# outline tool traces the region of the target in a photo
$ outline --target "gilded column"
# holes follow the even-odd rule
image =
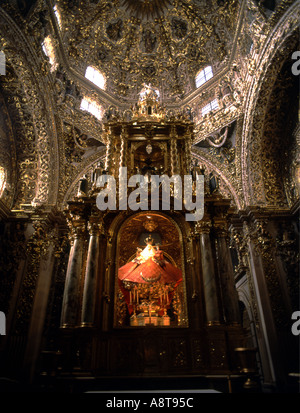
[[[233,266],[229,246],[227,240],[228,233],[226,221],[222,221],[216,219],[214,225],[216,231],[217,241],[218,265],[220,280],[223,309],[225,320],[228,324],[240,324],[240,318],[237,292],[235,286]]]
[[[192,133],[188,132],[185,137],[185,149],[186,167],[186,171],[188,175],[191,171],[191,149],[192,141],[191,134]]]
[[[128,133],[126,129],[124,128],[123,127],[122,132],[120,138],[121,145],[120,150],[120,161],[119,166],[120,168],[126,166],[127,162],[126,163],[127,153],[127,141]]]
[[[90,220],[88,227],[90,236],[88,249],[86,271],[85,276],[82,307],[81,322],[81,326],[93,326],[94,324],[97,288],[97,283],[99,268],[100,244],[100,238],[102,233],[103,225],[101,216],[95,214]]]
[[[210,236],[211,222],[207,220],[202,220],[197,223],[195,227],[196,230],[199,235],[200,239],[201,262],[204,292],[205,300],[206,318],[208,324],[220,324],[219,307],[218,302],[216,281],[213,257],[211,246]]]
[[[175,128],[174,126],[170,127],[172,128],[170,134],[170,148],[171,168],[171,175],[174,175],[178,173],[179,165],[178,159],[177,144],[177,137],[176,133]]]
[[[64,294],[62,307],[61,326],[64,327],[75,327],[77,323],[79,305],[80,289],[80,282],[83,263],[84,243],[85,225],[85,221],[80,218],[71,221],[72,233],[73,241],[71,247],[66,277]]]
[[[109,175],[110,171],[111,173],[112,161],[112,150],[113,136],[111,130],[112,129],[110,129],[106,139],[106,152],[105,165],[105,169]]]

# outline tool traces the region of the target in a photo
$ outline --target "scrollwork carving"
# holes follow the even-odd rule
[[[256,253],[261,259],[264,275],[267,285],[274,319],[278,327],[287,327],[289,322],[289,317],[288,310],[285,306],[285,301],[283,298],[280,286],[279,273],[278,273],[275,261],[276,249],[276,244],[275,240],[268,230],[267,228],[268,224],[268,219],[260,218],[248,226],[249,231],[248,233],[252,243],[253,243]]]

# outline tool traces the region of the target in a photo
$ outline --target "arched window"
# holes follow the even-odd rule
[[[219,107],[219,105],[217,99],[214,99],[214,100],[210,102],[205,106],[203,107],[201,111],[202,115],[203,116],[214,110],[218,109]]]
[[[0,198],[3,194],[3,192],[5,188],[6,184],[6,175],[4,167],[0,166]]]
[[[210,66],[208,66],[202,70],[197,74],[195,79],[196,85],[197,88],[204,84],[206,82],[213,77],[212,67]]]
[[[58,25],[60,29],[62,29],[62,25],[61,16],[59,11],[57,7],[57,5],[54,5],[53,9]]]
[[[88,66],[85,73],[85,77],[92,82],[97,86],[102,89],[106,88],[105,87],[105,78],[103,74],[96,69],[91,66]]]
[[[42,49],[44,53],[49,59],[49,61],[51,65],[51,71],[54,71],[57,67],[58,65],[56,57],[55,50],[53,44],[52,39],[50,35],[48,35],[44,40],[42,43]]]
[[[99,120],[102,118],[103,110],[101,106],[99,105],[94,101],[84,98],[83,98],[81,102],[81,104],[80,109],[83,110],[87,111],[93,115]]]

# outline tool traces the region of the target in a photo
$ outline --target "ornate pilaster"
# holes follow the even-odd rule
[[[218,265],[220,281],[222,301],[224,315],[226,323],[231,324],[239,324],[240,320],[237,292],[235,288],[233,267],[228,242],[228,229],[227,222],[222,219],[215,218],[214,223],[214,227],[216,235],[216,239],[218,255]]]
[[[83,296],[82,306],[81,323],[82,326],[94,326],[94,321],[96,300],[97,284],[97,277],[99,270],[99,260],[101,244],[101,236],[103,233],[103,219],[100,214],[96,214],[91,216],[88,226],[89,234],[90,234],[87,258],[87,262],[85,276]]]
[[[64,294],[62,308],[61,327],[76,327],[77,322],[79,302],[80,282],[83,264],[84,242],[84,237],[86,230],[86,225],[84,219],[79,216],[73,216],[69,222],[69,226],[71,227],[71,232],[72,242],[67,270]]]
[[[276,240],[274,236],[274,221],[270,216],[270,210],[259,208],[249,208],[244,225],[244,236],[247,240],[249,255],[249,264],[251,276],[251,283],[253,286],[253,307],[257,310],[256,325],[257,340],[260,352],[265,382],[275,384],[281,380],[285,380],[285,376],[290,370],[296,356],[296,352],[292,345],[291,340],[294,337],[290,333],[290,306],[286,294],[286,280],[282,275],[282,271],[277,255],[276,244]]]
[[[204,292],[205,300],[206,318],[208,324],[220,324],[220,319],[217,292],[216,280],[213,257],[211,246],[210,235],[211,227],[212,225],[210,219],[204,220],[198,222],[195,226],[195,232],[199,234],[200,242],[201,262],[203,281]]]
[[[299,267],[299,238],[296,233],[291,223],[284,223],[278,232],[276,242],[276,253],[281,261],[286,274],[286,283],[287,293],[289,297],[290,301],[291,312],[299,310],[299,294],[300,290]]]
[[[258,259],[263,272],[272,311],[275,323],[279,327],[287,327],[289,323],[289,316],[284,305],[285,301],[283,294],[282,289],[278,288],[280,284],[280,279],[278,269],[275,262],[276,248],[276,242],[267,228],[268,224],[268,220],[263,217],[257,217],[249,228],[249,233],[253,248],[253,252]]]
[[[185,138],[185,155],[186,169],[186,173],[189,174],[191,170],[191,151],[192,141],[192,137],[190,132],[187,132]]]

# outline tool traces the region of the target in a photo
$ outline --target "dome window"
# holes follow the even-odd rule
[[[4,167],[0,166],[0,197],[2,196],[6,185],[6,173]]]
[[[42,49],[45,55],[48,57],[50,65],[51,65],[51,71],[55,71],[58,66],[57,60],[56,57],[55,50],[52,39],[50,35],[48,35],[44,40],[42,43]]]
[[[213,77],[212,67],[211,66],[207,66],[207,67],[200,71],[197,75],[195,79],[196,85],[197,88],[204,84],[205,83],[210,79]]]
[[[88,66],[85,73],[85,77],[101,89],[104,89],[105,87],[105,78],[103,74],[96,69],[91,66]]]
[[[60,29],[62,29],[62,25],[61,16],[59,11],[57,7],[57,5],[54,5],[53,9],[58,25]]]
[[[85,98],[83,98],[81,102],[80,109],[88,112],[95,116],[98,120],[101,120],[102,116],[102,111],[103,113],[102,107],[95,102],[87,99]]]
[[[214,110],[218,109],[219,107],[219,105],[217,99],[214,99],[214,100],[210,102],[205,106],[203,107],[201,111],[202,115],[203,116]]]

